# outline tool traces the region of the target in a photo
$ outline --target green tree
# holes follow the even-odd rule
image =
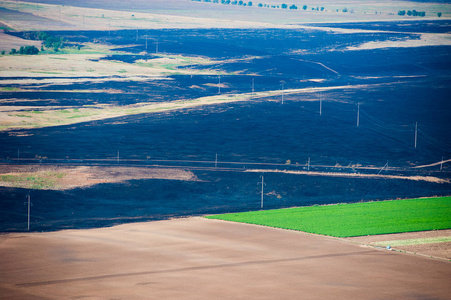
[[[303,10],[305,10],[307,9],[307,5],[303,5],[302,9],[303,7]]]
[[[11,49],[9,54],[12,55],[16,54],[17,52],[18,51],[14,48],[12,49]]]
[[[39,53],[39,50],[34,46],[21,46],[19,50],[19,54],[26,55],[34,55]]]
[[[259,2],[258,7],[263,7],[263,5],[264,4],[260,3]]]
[[[410,11],[407,11],[407,15],[410,16],[412,16],[412,11],[408,10]]]
[[[289,9],[298,9],[298,7],[297,6],[293,4],[293,5],[290,6]]]
[[[438,12],[437,15],[439,18],[443,15],[442,14],[441,12]]]
[[[247,5],[250,6],[254,5],[253,4],[250,0]]]
[[[281,5],[282,10],[283,9],[287,9],[288,5],[284,3]]]
[[[1,55],[5,55],[6,51],[4,50],[2,50],[1,53]]]
[[[405,10],[401,10],[403,11],[398,11],[398,15],[403,16],[407,13],[406,12]]]

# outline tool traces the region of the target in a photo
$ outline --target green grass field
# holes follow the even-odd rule
[[[434,230],[451,229],[451,197],[440,197],[438,198],[429,198],[385,201],[347,204],[316,206],[260,211],[207,216],[207,218],[262,225],[280,228],[303,231],[311,233],[340,237],[346,237],[395,233]]]

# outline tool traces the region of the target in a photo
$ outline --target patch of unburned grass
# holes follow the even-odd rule
[[[0,175],[0,182],[2,186],[8,186],[21,188],[34,189],[47,189],[55,187],[59,180],[64,177],[64,173],[55,172],[51,172],[50,171],[46,172],[30,173],[10,174]]]
[[[53,75],[62,74],[62,72],[46,71],[32,71],[29,73],[44,74],[49,74]]]
[[[372,202],[361,203],[303,207],[284,209],[207,216],[207,218],[254,224],[303,231],[311,233],[340,237],[344,237],[411,232],[432,230],[447,229],[451,228],[451,197],[441,197],[437,198],[429,198]]]
[[[422,238],[417,239],[395,240],[385,241],[375,242],[371,243],[374,245],[385,246],[389,245],[393,247],[399,246],[416,245],[421,244],[442,243],[447,242],[451,242],[451,238],[450,236],[446,236],[444,237]]]

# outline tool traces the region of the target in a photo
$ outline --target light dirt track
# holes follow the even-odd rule
[[[114,299],[348,299],[448,299],[451,293],[449,282],[451,276],[451,264],[448,262],[367,247],[338,239],[307,234],[299,232],[199,218],[189,218],[155,222],[130,224],[102,229],[61,231],[52,233],[10,234],[0,236],[0,298],[11,299]]]

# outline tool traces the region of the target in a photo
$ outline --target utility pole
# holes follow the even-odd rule
[[[136,41],[138,41],[138,38],[139,30],[137,26],[136,33]]]
[[[252,79],[252,97],[254,97],[254,79]]]
[[[323,112],[323,94],[320,93],[319,96],[319,115],[321,116]]]
[[[414,146],[416,150],[417,147],[417,137],[418,129],[418,125],[417,123],[419,122],[416,122],[415,125],[415,139]]]
[[[261,186],[261,208],[263,208],[264,194],[264,177],[262,174],[261,179],[262,177]]]
[[[159,40],[157,38],[156,45],[156,52],[154,53],[158,54],[158,44]]]
[[[440,172],[442,172],[443,162],[443,155],[442,158],[440,165]]]
[[[17,152],[18,154],[18,162],[20,159],[20,152],[19,148]],[[443,158],[442,159],[443,161]]]
[[[309,172],[310,168],[310,157],[308,157],[307,165],[307,169]]]
[[[30,192],[29,192],[26,197],[28,198],[28,223],[27,229],[29,232],[30,228],[30,211],[31,207]],[[27,204],[27,203],[23,203],[26,204]]]
[[[360,108],[359,109],[360,105],[358,102],[357,118],[357,127],[359,127],[359,122]]]
[[[146,51],[147,49],[147,33],[146,35]]]
[[[320,99],[319,103],[320,101],[319,111],[320,117],[322,114],[322,95],[320,92]]]
[[[219,82],[218,80],[218,94],[222,93],[221,92],[221,77],[219,74],[218,78]]]
[[[218,155],[216,152],[215,163],[215,168],[217,168],[217,163]]]
[[[284,84],[282,81],[282,105],[284,102]]]
[[[119,163],[119,151],[118,149],[117,156],[117,163]]]

